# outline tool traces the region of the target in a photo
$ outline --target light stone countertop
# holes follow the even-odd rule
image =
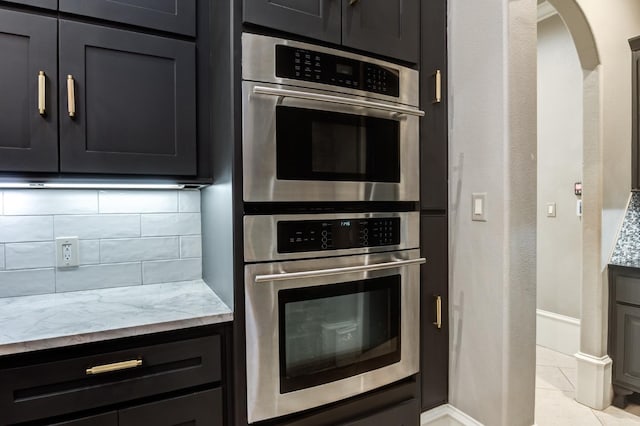
[[[6,355],[152,333],[232,321],[233,313],[202,280],[176,283],[148,285],[8,298],[0,298],[0,355]]]

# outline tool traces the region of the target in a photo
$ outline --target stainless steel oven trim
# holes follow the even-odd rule
[[[409,105],[417,107],[419,103],[419,75],[417,71],[397,64],[343,51],[301,42],[247,33],[242,33],[242,79],[260,82],[266,82],[303,87],[317,88],[329,91],[373,98],[395,103]],[[367,62],[396,70],[398,71],[400,86],[399,98],[376,93],[325,84],[285,78],[275,77],[275,48],[278,44],[307,49]]]
[[[398,268],[402,266],[416,265],[425,264],[426,258],[418,258],[418,259],[394,261],[369,265],[364,265],[335,268],[297,272],[282,273],[278,274],[257,275],[254,281],[257,283],[284,281],[298,279],[304,279],[346,274],[356,272],[367,272]]]
[[[418,372],[419,362],[419,305],[420,267],[417,263],[384,270],[349,272],[339,276],[323,276],[292,280],[255,283],[255,276],[260,275],[299,272],[307,270],[318,270],[330,267],[345,267],[421,259],[418,249],[397,252],[333,258],[245,265],[246,352],[247,384],[247,411],[249,423],[285,415],[344,399],[394,382]],[[279,290],[299,287],[323,285],[401,274],[401,361],[378,369],[336,381],[280,395],[279,376],[279,352],[278,305],[277,294]]]
[[[253,90],[253,94],[259,94],[303,99],[322,102],[342,104],[372,109],[377,109],[401,114],[414,115],[420,117],[425,115],[424,111],[418,110],[417,108],[400,106],[393,105],[386,103],[375,102],[345,97],[332,95],[320,94],[295,90],[272,88],[259,86],[255,86]]]
[[[255,94],[253,89],[257,86],[288,90],[287,86],[248,82],[243,82],[243,138],[242,142],[243,154],[243,200],[256,202],[267,201],[419,201],[419,117],[412,115],[401,115],[395,112],[304,99]],[[276,106],[286,102],[287,106],[392,119],[399,121],[400,143],[400,182],[318,181],[292,180],[277,180],[276,175],[276,135],[275,116]],[[328,94],[324,91],[308,89],[309,93]],[[353,96],[343,95],[346,99]]]
[[[244,216],[244,261],[249,262],[268,261],[338,256],[410,249],[418,248],[420,243],[419,237],[420,221],[419,212],[376,212],[372,213],[307,214],[285,215],[260,215]],[[400,218],[400,244],[396,245],[378,246],[347,249],[289,253],[279,253],[277,249],[277,222],[284,221],[320,220],[378,218],[396,218]]]

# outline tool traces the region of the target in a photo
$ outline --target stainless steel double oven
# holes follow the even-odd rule
[[[395,211],[391,206],[410,205],[419,199],[418,137],[417,72],[401,66],[332,49],[252,34],[243,34],[243,190],[245,204],[251,204],[255,213],[244,216],[244,283],[246,340],[247,412],[249,423],[286,415],[337,401],[401,380],[419,371],[419,265],[424,262],[419,253],[419,212],[408,209]]]

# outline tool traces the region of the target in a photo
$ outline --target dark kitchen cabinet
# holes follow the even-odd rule
[[[614,405],[623,408],[626,404],[626,398],[633,393],[640,393],[640,269],[609,265],[609,315],[608,348],[609,355],[613,361],[612,372],[612,379],[615,396],[613,401]]]
[[[160,401],[120,410],[119,415],[119,426],[138,426],[142,425],[165,426],[185,425],[196,426],[217,426],[223,424],[222,409],[222,394],[219,388]]]
[[[0,70],[0,114],[0,171],[12,173],[67,173],[181,176],[196,176],[200,170],[205,178],[209,166],[198,163],[198,149],[205,153],[208,128],[202,117],[207,117],[209,95],[196,93],[196,83],[205,91],[208,87],[208,62],[200,64],[208,54],[200,53],[196,59],[196,41],[203,52],[210,44],[206,41],[180,39],[74,21],[75,15],[60,12],[58,19],[28,12],[0,8],[0,52],[4,63]],[[105,3],[144,11],[167,8],[169,3],[129,0],[122,2],[86,1],[87,5],[79,8]],[[172,1],[177,11],[190,16],[189,28],[195,29],[195,0]],[[204,16],[198,30],[200,35],[208,34],[207,20]],[[199,3],[206,15],[209,10],[204,1]],[[60,2],[61,9],[74,3]],[[104,18],[118,20],[107,14]],[[15,2],[27,5],[33,2]],[[145,20],[136,23],[145,26]],[[132,12],[131,19],[139,15]]]
[[[632,189],[640,190],[640,36],[629,40],[632,51],[632,127]]]
[[[426,112],[420,123],[420,159],[421,193],[420,197],[421,219],[421,253],[427,260],[421,271],[421,409],[425,411],[447,402],[448,398],[449,317],[448,276],[448,139],[446,78],[447,74],[447,14],[447,0],[429,0],[421,3],[420,92],[420,108]]]
[[[419,18],[420,20],[419,1],[413,0],[342,0],[342,44],[357,49],[403,60],[414,63],[418,62]]]
[[[55,10],[58,8],[58,0],[4,0],[10,3],[13,3],[41,8]]]
[[[222,363],[227,331],[224,326],[198,328],[110,341],[0,358],[0,426],[28,422],[80,426],[89,425],[120,426],[149,425],[166,426],[182,424],[216,426],[224,424],[223,389],[225,374]],[[73,414],[81,410],[91,410],[91,417]],[[99,413],[102,407],[109,409]]]
[[[448,206],[448,170],[447,95],[447,64],[446,35],[447,31],[446,0],[432,0],[422,3],[421,18],[422,25],[421,44],[420,103],[420,108],[425,111],[425,116],[420,119],[421,168],[420,172],[421,180],[420,187],[421,193],[420,200],[421,210],[446,210]]]
[[[64,172],[154,174],[192,175],[196,173],[196,134],[195,43],[64,20],[59,21],[59,53],[60,73],[59,84],[63,89],[58,103],[61,113],[60,128],[60,169]],[[75,115],[70,112],[71,98],[75,98]],[[74,96],[68,93],[69,86],[73,86]]]
[[[447,402],[448,396],[448,354],[449,346],[448,302],[448,226],[447,215],[421,215],[421,244],[422,256],[428,260],[421,268],[421,386],[422,412]]]
[[[28,171],[49,172],[58,170],[57,99],[57,57],[56,53],[57,19],[37,15],[0,9],[0,53],[2,57],[0,72],[0,170],[9,171]],[[45,109],[40,109],[39,100],[41,99]]]
[[[243,0],[243,21],[262,26],[349,47],[414,63],[418,62],[419,28],[419,0],[306,0],[302,1],[284,0]]]
[[[397,426],[414,426],[420,424],[419,416],[420,412],[417,401],[418,400],[412,399],[375,413],[351,422],[344,423],[343,426],[367,426],[374,425]]]
[[[190,36],[196,36],[196,0],[120,0],[116,1],[110,0],[59,0],[59,11],[66,12],[128,24]]]
[[[319,40],[337,44],[341,43],[341,16],[340,3],[334,0],[243,0],[243,21],[283,31],[302,35]]]
[[[49,426],[118,426],[118,413],[114,411],[94,416],[84,417],[77,419],[55,423]]]

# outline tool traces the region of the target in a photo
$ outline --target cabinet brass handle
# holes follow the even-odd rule
[[[93,375],[122,370],[138,367],[142,365],[142,359],[131,360],[96,366],[86,369],[86,375]]]
[[[441,71],[436,69],[435,74],[435,95],[433,103],[441,103],[442,97],[442,90]]]
[[[350,6],[353,6],[359,2],[359,0],[350,0],[349,3]]]
[[[75,117],[76,112],[75,97],[74,79],[72,75],[68,75],[67,78],[68,109],[69,117]]]
[[[39,71],[38,80],[38,108],[39,114],[44,116],[46,113],[46,79],[44,71]]]
[[[435,300],[436,304],[436,321],[432,323],[439,329],[443,328],[442,327],[442,300],[441,296],[436,296]]]

